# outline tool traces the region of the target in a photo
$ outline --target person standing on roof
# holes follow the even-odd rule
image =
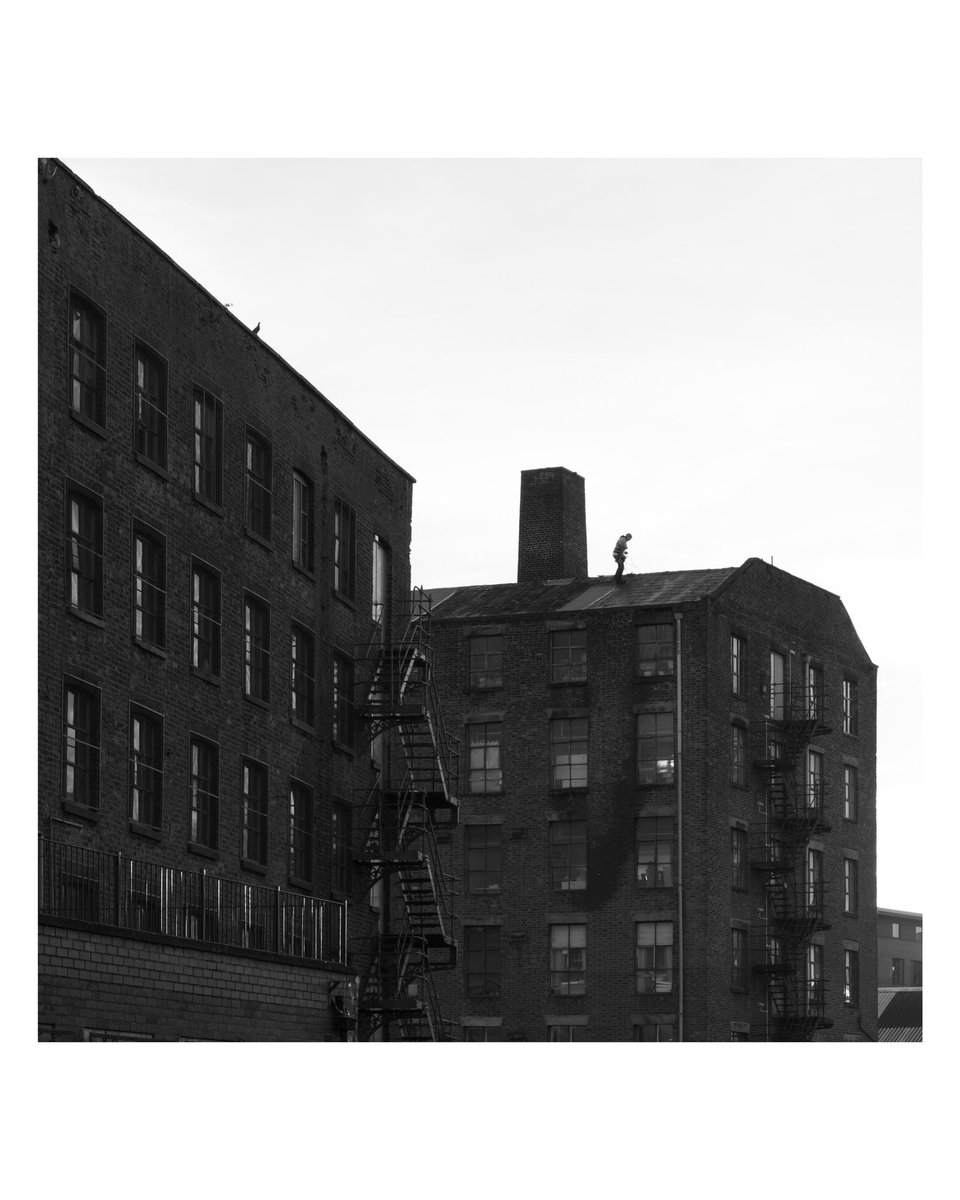
[[[627,543],[633,538],[630,532],[620,536],[615,546],[613,553],[613,557],[617,564],[617,568],[614,580],[618,585],[621,581],[625,561],[627,554]]]

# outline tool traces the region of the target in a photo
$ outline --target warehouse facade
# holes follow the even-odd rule
[[[460,968],[440,980],[442,1003],[468,1040],[652,1041],[855,1040],[876,1038],[876,673],[838,597],[755,558],[728,569],[626,574],[618,587],[609,577],[587,578],[583,479],[563,467],[522,472],[518,583],[434,590],[434,636],[444,712],[464,743],[460,825],[443,833],[443,868],[455,882]]]

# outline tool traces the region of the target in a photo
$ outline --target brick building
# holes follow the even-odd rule
[[[371,755],[354,692],[408,626],[412,479],[308,382],[62,163],[39,161],[39,1021],[42,1040],[153,1038],[325,1040],[354,1036],[358,988],[377,997],[383,986],[370,977],[389,929],[391,891],[356,870],[389,748],[390,717]]]
[[[878,973],[878,1011],[879,1041],[922,1041],[923,945],[922,913],[880,907],[877,917]]]
[[[443,870],[455,880],[460,966],[438,980],[443,1011],[460,1024],[465,1040],[876,1040],[877,1012],[875,765],[876,672],[837,596],[754,557],[734,568],[626,574],[618,587],[608,577],[587,578],[583,478],[559,468],[522,472],[517,583],[434,590],[433,636],[443,709],[464,740],[460,822],[441,833]]]

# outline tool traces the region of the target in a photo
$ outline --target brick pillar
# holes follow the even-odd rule
[[[584,478],[562,467],[521,471],[521,486],[519,528],[518,582],[534,582],[554,578],[584,578],[588,575]]]

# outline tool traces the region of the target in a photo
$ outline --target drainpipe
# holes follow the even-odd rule
[[[675,612],[676,678],[676,770],[678,849],[677,876],[678,911],[678,1041],[684,1042],[684,964],[683,941],[683,825],[682,782],[683,774],[682,729],[682,642],[681,631],[682,615]]]

